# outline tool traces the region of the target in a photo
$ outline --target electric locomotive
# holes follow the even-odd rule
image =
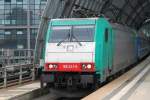
[[[45,41],[45,46],[43,49],[43,63],[44,61],[43,69],[41,77],[41,87],[45,83],[57,86],[64,86],[68,87],[73,86],[73,87],[93,85],[95,84],[105,82],[106,78],[114,74],[130,65],[135,63],[137,60],[137,50],[136,40],[137,36],[136,31],[128,27],[115,23],[110,23],[107,19],[103,18],[70,18],[66,19],[53,19],[49,22],[49,26],[46,34],[45,35],[46,40]]]

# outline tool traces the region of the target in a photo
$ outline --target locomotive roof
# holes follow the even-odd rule
[[[50,20],[55,21],[68,20],[94,20],[98,19],[98,17],[95,17],[91,18],[60,18],[62,19],[58,18],[56,19],[52,19]]]
[[[96,20],[99,18],[65,18],[63,19],[52,19],[51,22],[52,25],[61,25],[59,26],[64,25],[89,25],[90,24],[91,25],[96,24]]]

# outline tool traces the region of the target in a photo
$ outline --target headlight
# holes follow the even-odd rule
[[[54,67],[53,66],[52,64],[48,64],[50,65],[48,66],[50,69]]]
[[[91,64],[88,64],[87,67],[89,69],[93,68],[92,67]]]
[[[91,70],[92,68],[92,64],[82,64],[82,69],[85,70]]]
[[[85,69],[86,69],[86,65],[84,64],[82,64],[82,68]]]
[[[49,64],[48,68],[51,69],[57,69],[58,65],[57,67],[57,64]]]

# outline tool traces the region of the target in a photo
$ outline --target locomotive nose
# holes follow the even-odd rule
[[[69,52],[73,52],[75,47],[74,45],[67,45],[66,51]]]
[[[63,62],[67,63],[82,62],[94,62],[95,60],[95,47],[94,43],[82,42],[81,41],[82,45],[81,47],[77,42],[63,42],[60,46],[56,46],[56,44],[48,44],[49,47],[45,48],[47,49],[45,57],[45,62],[49,63],[50,62],[58,62],[63,63]]]

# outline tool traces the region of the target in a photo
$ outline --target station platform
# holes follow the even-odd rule
[[[31,93],[33,91],[40,89],[40,82],[38,81],[34,81],[36,82],[32,82],[26,83],[22,85],[18,85],[6,88],[2,89],[0,89],[0,100],[16,100],[17,97],[17,100],[20,100],[19,97],[24,95],[25,97],[25,94]],[[27,97],[27,94],[25,98],[24,96],[24,100],[30,100],[26,98],[29,98],[29,94]]]
[[[148,75],[145,75],[139,82],[138,81],[136,85],[135,83],[135,86],[131,89],[133,90],[131,90],[126,94],[126,98],[128,98],[128,100],[150,100],[150,69],[146,74]],[[150,68],[150,65],[149,66]]]
[[[143,61],[135,67],[119,77],[111,82],[100,88],[96,91],[89,95],[81,99],[84,100],[149,100],[150,86],[150,56],[145,60]]]

